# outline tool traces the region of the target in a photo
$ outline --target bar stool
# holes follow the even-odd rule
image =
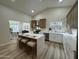
[[[17,45],[19,48],[21,44],[20,40],[21,42],[21,38],[19,36],[17,39]]]
[[[22,38],[17,38],[18,41],[22,40],[20,39]]]
[[[27,42],[30,40],[27,39],[22,39],[21,42],[21,48],[25,47]]]
[[[29,41],[28,43],[27,41],[27,46],[31,47],[32,49],[32,59],[34,59],[34,53],[36,49],[36,42],[34,41]]]

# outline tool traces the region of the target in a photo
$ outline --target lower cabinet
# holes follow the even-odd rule
[[[49,40],[54,42],[63,43],[63,34],[59,34],[51,33],[49,35]]]
[[[67,15],[67,23],[70,27],[71,28],[78,28],[78,0],[73,6]]]
[[[73,57],[75,57],[76,45],[76,36],[75,36],[71,34],[67,35],[64,35],[63,44],[66,57],[66,59],[76,59]]]

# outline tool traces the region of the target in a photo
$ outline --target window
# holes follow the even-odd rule
[[[61,31],[63,30],[63,26],[62,21],[55,21],[50,23],[50,28],[54,31],[58,31],[56,32]]]
[[[30,23],[25,23],[25,21],[22,25],[22,30],[26,30],[29,31],[30,29]]]
[[[19,26],[20,22],[19,21],[9,20],[9,25],[12,30],[12,32],[19,32]]]
[[[30,31],[30,23],[23,22],[11,20],[9,20],[9,25],[11,30],[12,28],[12,32],[22,32],[20,31],[24,30]]]

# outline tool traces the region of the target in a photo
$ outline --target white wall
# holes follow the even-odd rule
[[[38,14],[39,15],[34,16],[35,19],[38,20],[42,18],[46,18],[47,21],[46,26],[48,27],[50,22],[52,22],[54,20],[59,20],[63,21],[63,19],[65,23],[66,21],[66,19],[64,19],[69,11],[71,7],[62,7],[60,8],[53,8],[47,9]]]
[[[0,5],[0,44],[6,43],[10,41],[9,32],[9,25],[8,21],[11,20],[15,20],[23,22],[30,22],[31,18],[30,16],[26,15],[16,11],[4,6]]]

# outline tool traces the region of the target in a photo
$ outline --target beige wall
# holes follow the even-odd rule
[[[11,20],[15,20],[23,22],[30,22],[31,18],[30,16],[26,15],[16,11],[4,6],[0,5],[0,44],[6,43],[10,41],[9,32],[9,25],[8,21]]]
[[[11,20],[15,20],[23,22],[30,22],[31,18],[31,17],[22,13],[16,11],[7,7],[0,5],[0,44],[5,43],[10,41],[9,32],[9,26],[8,21]],[[70,9],[70,7],[65,7],[67,8],[55,8],[47,9],[38,14],[39,15],[37,15],[33,17],[37,20],[40,18],[46,18],[47,20],[47,27],[48,25],[51,21],[67,16],[66,15]]]
[[[53,8],[47,9],[38,14],[39,15],[34,16],[35,20],[39,20],[41,18],[46,18],[47,20],[46,26],[48,27],[50,22],[52,22],[54,20],[61,20],[61,21],[65,20],[64,22],[66,22],[66,20],[63,18],[65,18],[71,7],[62,7],[60,8]]]

